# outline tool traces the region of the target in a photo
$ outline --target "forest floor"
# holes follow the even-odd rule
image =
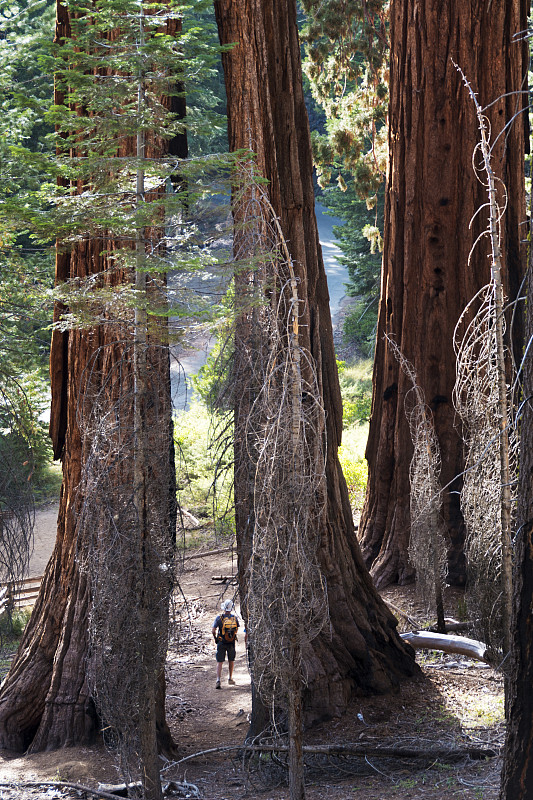
[[[233,575],[237,566],[230,551],[185,560],[180,580],[181,595],[176,599],[177,620],[181,620],[168,656],[167,675],[168,720],[178,748],[178,759],[200,755],[167,768],[167,776],[183,784],[179,797],[198,797],[204,800],[236,800],[246,798],[261,800],[286,800],[288,796],[284,766],[267,756],[245,765],[237,751],[216,751],[223,747],[238,747],[245,739],[251,707],[250,682],[242,634],[238,643],[234,686],[228,685],[225,664],[221,691],[215,690],[215,662],[211,628],[223,597],[231,597],[236,589],[213,582],[212,576]],[[418,657],[422,674],[404,683],[398,695],[355,699],[347,713],[341,718],[322,723],[306,732],[306,744],[350,744],[427,749],[489,746],[500,753],[504,732],[503,676],[485,665],[460,657],[426,652]],[[316,759],[307,770],[307,800],[389,800],[468,798],[472,800],[497,800],[500,764],[499,756],[481,761],[464,758],[455,763],[443,756],[401,760],[373,755],[332,760]],[[96,787],[121,782],[113,756],[101,745],[16,757],[0,751],[0,800],[48,799],[85,796],[79,786]],[[383,598],[418,621],[424,617],[411,586],[387,589]],[[462,603],[459,593],[448,591],[446,614],[457,617]]]

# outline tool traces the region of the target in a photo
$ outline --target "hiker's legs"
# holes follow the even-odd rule
[[[216,688],[220,688],[220,683],[223,663],[226,655],[225,648],[222,642],[217,643],[216,662],[217,662],[216,669],[216,676],[217,684]]]
[[[228,656],[229,678],[229,683],[234,685],[233,675],[234,665],[236,656],[236,652],[235,643],[228,646]]]

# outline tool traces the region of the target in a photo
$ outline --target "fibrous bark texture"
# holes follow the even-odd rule
[[[327,509],[320,533],[319,562],[327,582],[330,624],[305,651],[307,678],[304,701],[307,722],[341,713],[354,692],[387,692],[397,686],[399,679],[415,670],[411,651],[403,646],[395,630],[396,622],[378,596],[362,560],[355,534],[346,486],[337,456],[342,427],[342,409],[333,342],[328,292],[315,218],[309,126],[303,98],[299,42],[296,21],[296,3],[290,0],[217,0],[215,6],[221,42],[235,44],[223,57],[228,103],[229,142],[231,150],[250,149],[256,153],[256,171],[268,181],[267,191],[289,249],[298,281],[301,346],[314,358],[326,419],[327,457]],[[237,405],[235,415],[235,485],[240,586],[246,597],[245,576],[254,524],[253,490],[255,479],[247,446],[247,416],[260,388],[254,376],[259,376],[258,361],[265,357],[259,326],[261,314],[251,310],[238,321],[236,340]],[[241,267],[236,285],[257,281],[257,275],[245,279]],[[271,290],[268,275],[260,275],[266,298]],[[236,199],[233,210],[237,220],[243,212]],[[236,250],[239,254],[240,233],[236,230]]]
[[[468,265],[470,248],[487,223],[487,212],[478,215],[469,229],[472,216],[486,201],[485,190],[472,171],[472,155],[477,142],[478,128],[474,108],[453,62],[460,66],[484,107],[492,127],[493,169],[506,185],[509,201],[502,229],[503,278],[508,299],[515,299],[523,272],[524,172],[524,113],[527,64],[527,53],[520,32],[527,28],[527,0],[506,0],[490,7],[482,0],[435,2],[431,0],[393,0],[391,7],[391,39],[389,145],[390,159],[386,189],[383,267],[373,383],[374,393],[368,445],[369,479],[360,528],[360,541],[364,557],[378,586],[410,580],[414,574],[408,559],[411,440],[404,410],[404,398],[409,386],[386,342],[385,333],[394,338],[404,356],[413,362],[421,387],[432,410],[442,458],[441,482],[445,488],[442,512],[449,540],[448,573],[450,583],[464,583],[464,526],[459,503],[464,453],[451,402],[456,370],[451,337],[458,318],[468,301],[489,281],[490,265],[487,247],[480,243]],[[512,333],[515,343],[522,338],[519,324]]]
[[[89,690],[88,678],[91,656],[89,652],[89,623],[93,599],[87,570],[81,571],[78,557],[89,551],[101,532],[81,523],[83,507],[87,500],[82,487],[88,483],[85,468],[93,443],[80,424],[80,413],[85,421],[96,412],[91,398],[108,393],[119,405],[121,388],[132,383],[132,366],[124,340],[128,322],[122,325],[102,324],[83,329],[53,332],[50,365],[52,383],[51,432],[55,457],[62,459],[63,474],[55,549],[45,572],[39,596],[13,664],[0,692],[0,747],[19,752],[46,750],[91,741],[98,730],[99,718]],[[58,247],[56,262],[56,283],[102,275],[97,286],[115,286],[131,279],[129,271],[114,266],[113,252],[125,244],[110,238],[88,236],[75,243],[69,253]],[[166,397],[161,402],[160,430],[166,431],[167,452],[159,448],[165,463],[154,503],[161,507],[171,545],[175,534],[175,477],[171,429],[171,408],[168,352],[161,345],[151,366],[157,373],[158,391]],[[157,695],[157,724],[160,747],[171,750],[172,741],[164,713],[164,676],[161,671],[155,690]],[[133,484],[131,460],[125,454],[115,475],[117,496]],[[68,12],[62,4],[57,5],[56,42],[71,35]],[[105,517],[103,510],[111,497],[95,497],[89,515],[94,520]],[[136,153],[132,141],[122,146],[119,155],[126,157]],[[126,418],[132,417],[130,396],[124,400]],[[119,380],[108,381],[112,372],[123,372]],[[55,312],[55,320],[66,310],[59,304]],[[158,157],[155,144],[147,157]],[[64,98],[56,91],[56,103],[61,104]],[[81,191],[85,187],[72,185],[72,192]]]
[[[513,586],[514,590],[511,648],[511,664],[506,697],[507,731],[500,796],[501,800],[526,800],[530,797],[533,784],[533,698],[531,690],[533,683],[533,616],[531,612],[533,601],[533,523],[531,510],[533,501],[533,358],[529,353],[524,362],[523,395],[526,399],[521,420],[520,461],[517,522],[518,530],[515,539]],[[531,305],[533,294],[533,266],[530,252],[530,262],[527,280],[527,298],[526,341],[530,341],[533,334],[533,315]]]

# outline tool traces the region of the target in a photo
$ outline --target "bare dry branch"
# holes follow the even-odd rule
[[[440,481],[441,462],[440,449],[435,430],[431,411],[427,405],[414,368],[391,337],[387,336],[388,345],[412,385],[405,397],[405,410],[413,444],[413,454],[410,466],[410,505],[411,527],[409,546],[409,556],[416,572],[417,587],[428,606],[437,616],[439,629],[445,633],[444,611],[442,596],[442,588],[446,573],[446,546],[444,524],[441,516],[442,492]]]
[[[465,75],[459,70],[475,106],[479,124],[480,140],[473,154],[473,169],[478,179],[487,191],[488,201],[482,208],[488,212],[487,227],[483,235],[488,236],[491,247],[491,280],[467,305],[455,329],[454,344],[457,362],[454,404],[462,422],[466,452],[461,505],[467,531],[465,551],[468,565],[467,599],[472,618],[478,621],[478,634],[494,648],[509,650],[512,588],[511,565],[511,527],[516,488],[518,442],[512,416],[513,400],[509,386],[513,384],[504,341],[506,322],[500,258],[501,221],[507,205],[507,193],[502,181],[495,176],[491,164],[490,126]]]

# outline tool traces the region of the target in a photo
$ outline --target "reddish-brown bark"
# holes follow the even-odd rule
[[[216,0],[215,5],[221,42],[236,44],[223,58],[228,102],[229,148],[255,150],[258,172],[267,178],[269,198],[282,226],[299,281],[298,290],[301,301],[301,346],[313,354],[327,419],[327,520],[321,532],[320,561],[327,583],[332,628],[317,638],[306,654],[308,677],[304,698],[307,722],[342,712],[353,692],[386,692],[394,688],[403,676],[414,673],[413,653],[404,647],[395,631],[396,622],[378,596],[363,563],[355,534],[346,486],[337,456],[342,431],[342,409],[333,342],[328,292],[315,218],[309,126],[303,95],[295,0]],[[235,484],[241,589],[245,590],[244,579],[253,520],[253,481],[246,449],[246,417],[257,388],[245,375],[235,390],[238,398],[236,413],[236,477]],[[255,348],[260,338],[251,314],[240,320],[236,342],[236,364],[254,364],[261,355]]]
[[[533,498],[533,360],[530,354],[525,359],[523,381],[523,394],[527,401],[524,405],[521,420],[520,465],[517,524],[518,530],[515,541],[513,586],[514,586],[511,661],[507,686],[506,707],[508,720],[500,796],[501,800],[526,800],[530,797],[533,784],[533,696],[531,689],[533,682],[533,616],[531,612],[533,601],[533,522],[531,513]],[[526,341],[530,341],[533,334],[533,313],[530,302],[527,303]],[[530,262],[527,280],[527,298],[533,297],[533,259],[530,251]]]
[[[473,175],[472,156],[477,140],[476,112],[453,62],[461,67],[483,106],[496,101],[487,111],[492,127],[494,171],[507,186],[509,202],[503,225],[503,272],[508,298],[514,299],[523,273],[525,204],[524,187],[525,114],[519,114],[510,127],[504,127],[526,105],[525,95],[515,94],[526,87],[527,51],[521,37],[512,38],[527,27],[527,0],[506,0],[491,6],[490,13],[484,0],[465,1],[393,0],[391,7],[391,47],[389,133],[390,160],[386,191],[383,266],[374,376],[374,394],[368,446],[369,479],[360,528],[361,551],[378,585],[408,581],[414,574],[407,555],[410,527],[409,504],[409,470],[412,448],[403,402],[409,383],[383,339],[389,333],[416,369],[419,383],[432,410],[442,455],[442,483],[445,487],[443,515],[449,538],[449,579],[456,584],[464,581],[464,525],[458,501],[464,452],[451,400],[456,370],[451,338],[459,316],[468,302],[489,279],[490,262],[484,242],[478,246],[468,266],[468,256],[473,243],[486,224],[487,214],[480,214],[469,231],[471,217],[486,200],[485,190]]]
[[[81,571],[76,556],[85,550],[87,531],[80,531],[77,526],[84,498],[81,490],[84,460],[91,442],[82,441],[78,418],[83,383],[87,384],[86,368],[91,364],[92,390],[97,392],[114,366],[122,360],[124,385],[131,381],[132,365],[124,355],[123,328],[110,325],[65,332],[53,331],[50,363],[52,394],[50,432],[56,457],[62,460],[63,474],[55,549],[46,569],[38,599],[9,673],[0,691],[0,747],[19,752],[46,750],[90,741],[97,732],[98,718],[87,684],[88,633],[91,596],[87,575]],[[56,282],[103,273],[102,284],[115,285],[131,278],[115,268],[103,251],[112,251],[117,244],[97,238],[87,238],[80,241],[68,252],[58,249],[56,261]],[[160,748],[170,751],[174,745],[165,719],[164,675],[160,674],[157,690],[157,724]],[[168,387],[168,399],[159,420],[159,429],[164,430],[166,421],[170,432],[170,386],[168,358],[159,349],[152,367],[159,372],[158,386]],[[161,481],[155,502],[169,507],[167,516],[169,537],[173,536],[172,518],[175,493],[170,497]],[[68,12],[59,1],[57,7],[56,41],[70,35]],[[169,442],[166,468],[169,490],[175,475],[171,439],[167,437]],[[186,157],[186,139],[181,137],[170,145],[173,152]],[[117,480],[132,481],[131,468]],[[176,19],[168,33],[177,33],[180,23]],[[55,311],[56,321],[65,309],[59,304]],[[146,155],[153,157],[158,155],[153,145]],[[86,397],[84,412],[90,413],[90,401]],[[56,103],[62,103],[63,97],[56,92]],[[136,153],[133,148],[120,155]],[[183,110],[179,104],[171,110]]]

